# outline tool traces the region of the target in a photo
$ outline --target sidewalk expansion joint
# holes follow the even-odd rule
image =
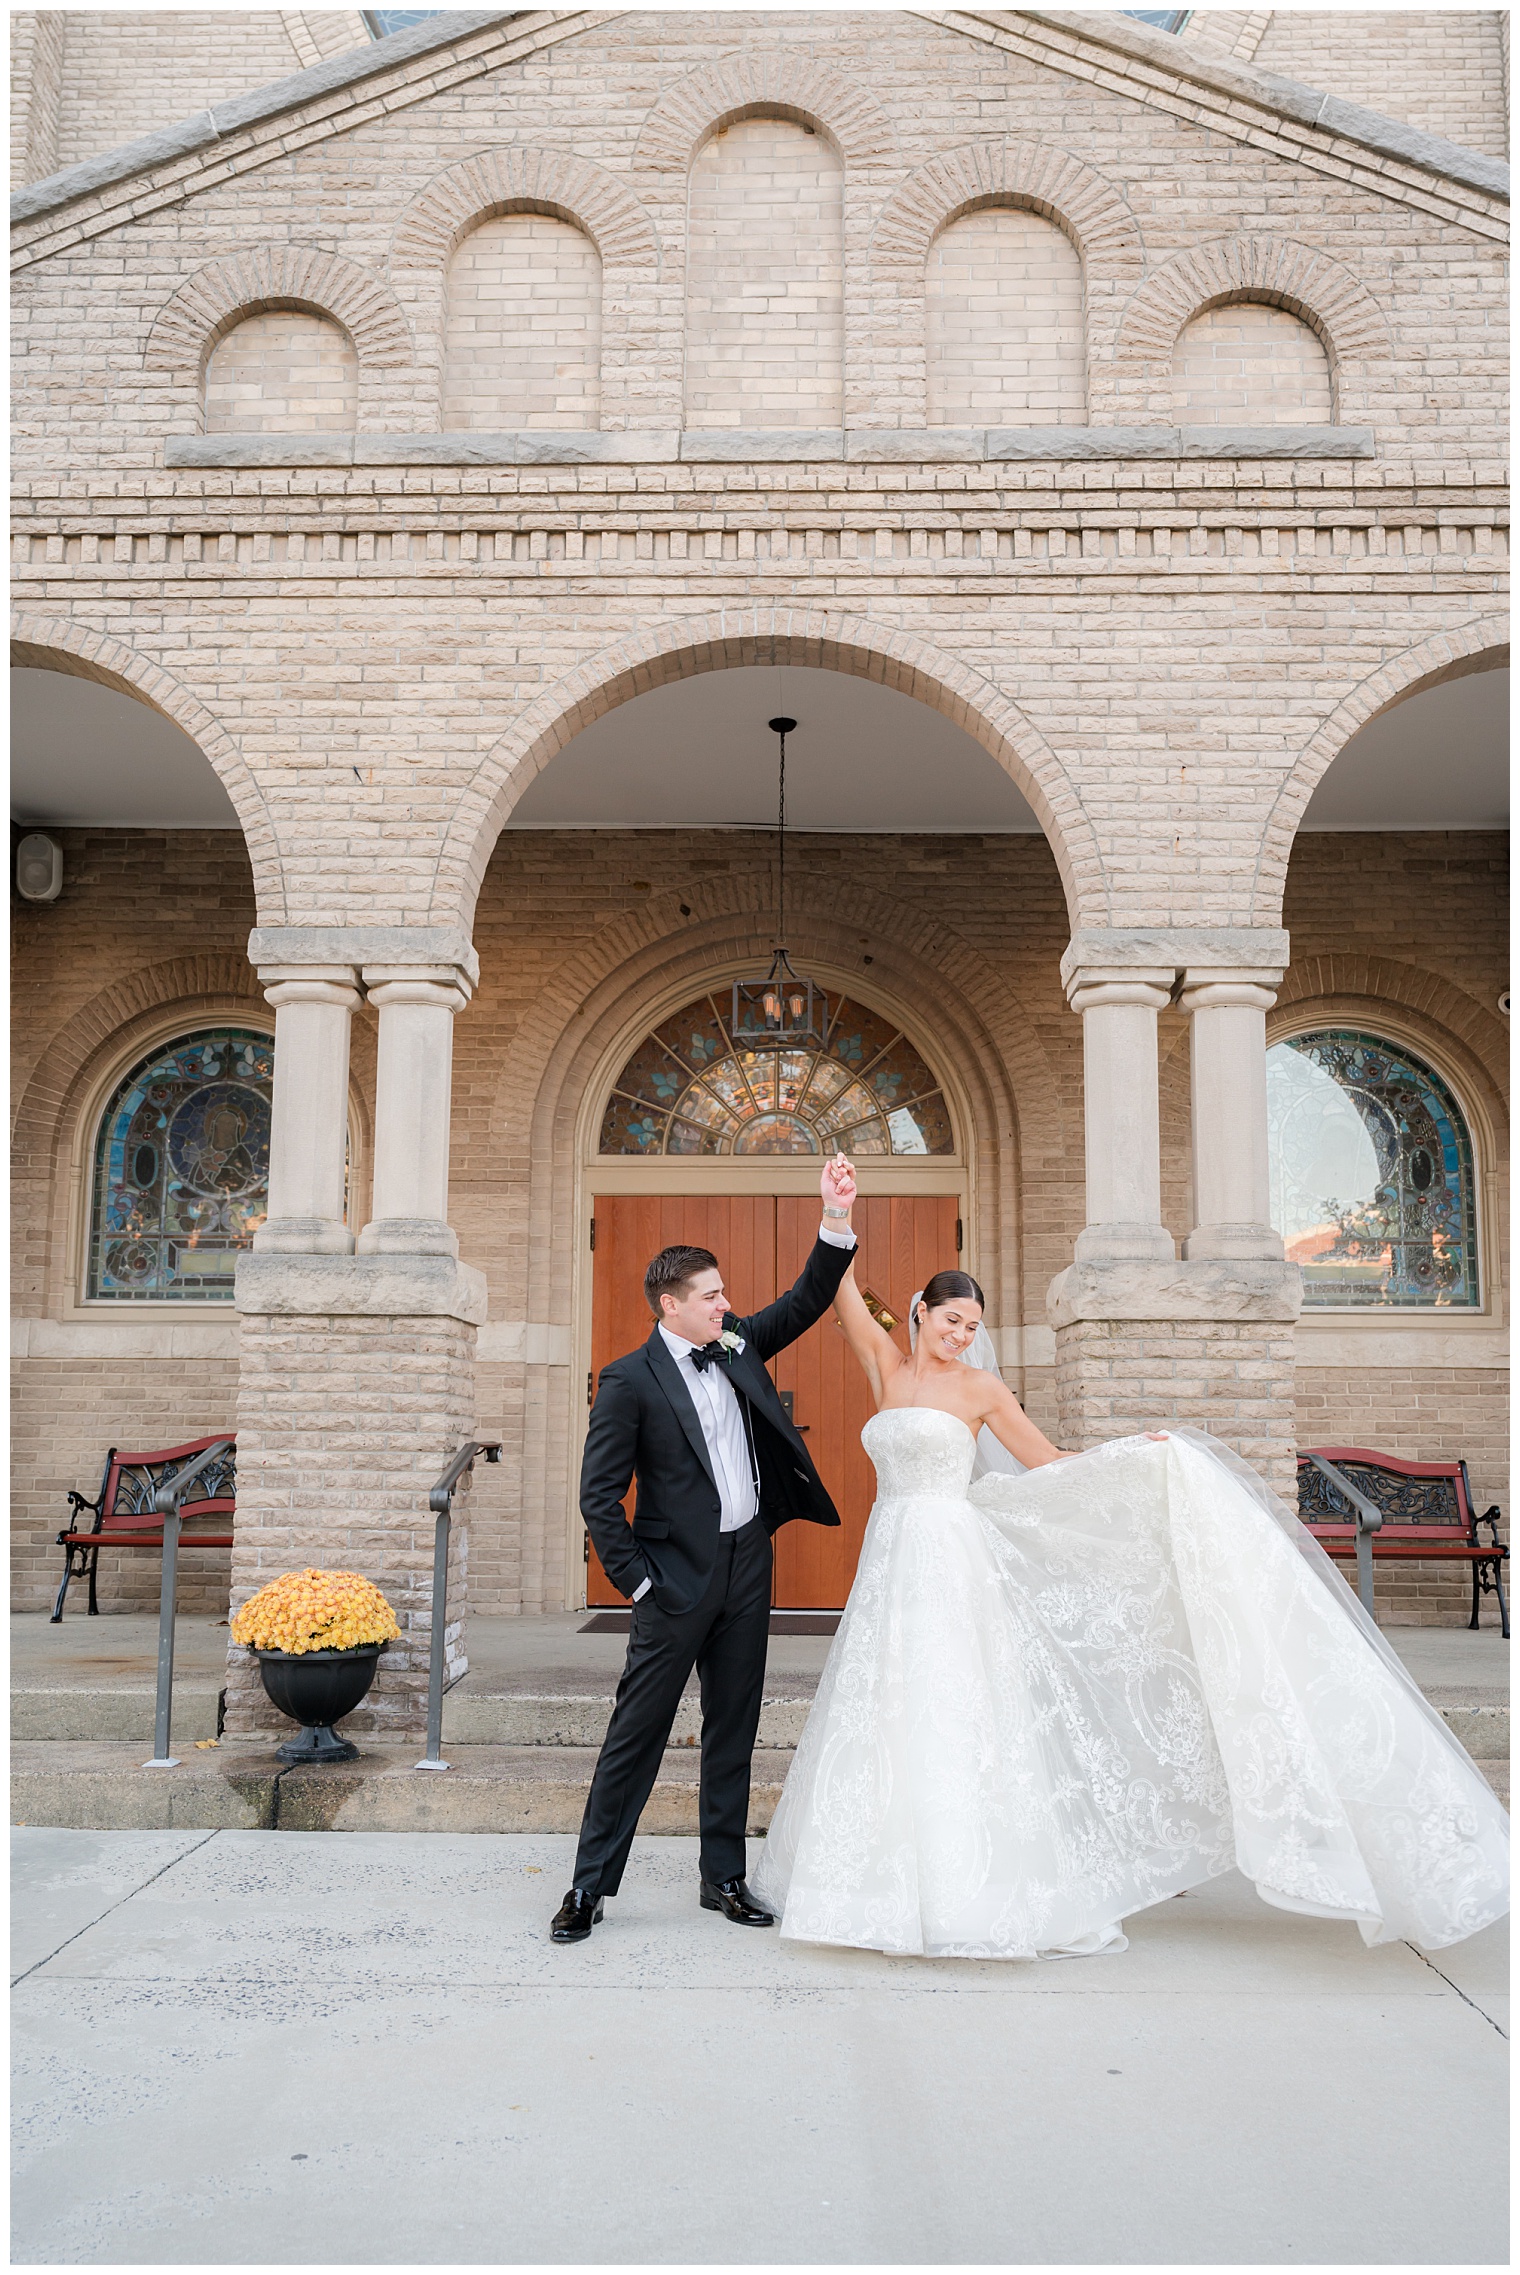
[[[65,1939],[55,1948],[10,1981],[13,1990],[113,1913],[155,1883],[216,1836],[216,1831],[212,1830],[167,1862],[136,1887],[129,1890],[90,1921]]]
[[[1465,2003],[1507,2043],[1508,2032],[1455,1982],[1425,1953],[1406,1939],[1406,1947]]]

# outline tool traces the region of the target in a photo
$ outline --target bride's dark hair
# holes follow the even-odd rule
[[[957,1270],[935,1272],[927,1282],[919,1299],[921,1307],[926,1312],[950,1302],[972,1300],[985,1311],[985,1298],[979,1284],[970,1275]]]

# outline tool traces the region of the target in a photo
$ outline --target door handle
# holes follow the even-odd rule
[[[787,1418],[801,1434],[807,1434],[810,1428],[809,1424],[796,1424],[794,1414],[795,1393],[792,1389],[778,1390],[778,1399]]]

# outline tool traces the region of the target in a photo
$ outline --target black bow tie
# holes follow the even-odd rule
[[[714,1340],[705,1346],[693,1349],[691,1355],[692,1364],[699,1373],[728,1356],[721,1341]]]

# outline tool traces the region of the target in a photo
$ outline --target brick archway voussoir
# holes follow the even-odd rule
[[[67,1125],[77,1102],[81,1083],[89,1080],[105,1054],[119,1048],[135,1027],[156,1017],[173,1005],[184,1005],[187,1024],[215,1005],[243,1004],[267,1017],[255,974],[242,954],[220,951],[174,958],[126,974],[108,984],[73,1013],[50,1040],[49,1048],[23,1085],[13,1119],[13,1145],[18,1174],[24,1176],[29,1161],[45,1162],[50,1170],[68,1157]]]
[[[412,340],[406,319],[388,284],[349,259],[319,248],[274,244],[250,246],[206,264],[183,284],[153,320],[144,352],[145,368],[198,379],[207,352],[234,320],[263,306],[294,302],[305,304],[337,321],[352,339],[362,367],[404,365],[412,359]]]
[[[264,794],[233,740],[211,713],[164,669],[106,635],[62,619],[21,610],[12,619],[12,664],[17,667],[47,669],[96,681],[165,714],[194,741],[219,778],[237,814],[251,863],[260,922],[279,923],[285,915],[285,889],[281,848]]]
[[[1501,1016],[1437,973],[1370,951],[1328,951],[1294,962],[1280,988],[1272,1017],[1277,1025],[1301,1008],[1361,1000],[1373,1011],[1382,1003],[1404,1012],[1418,1023],[1439,1030],[1442,1041],[1462,1045],[1493,1094],[1488,1108],[1508,1111],[1508,1030]]]
[[[1031,207],[1070,233],[1090,273],[1117,279],[1138,275],[1144,264],[1144,246],[1138,223],[1120,192],[1098,172],[1063,150],[1036,142],[1010,138],[965,146],[929,162],[910,178],[883,212],[872,239],[871,254],[877,268],[901,267],[917,275],[922,271],[935,236],[953,218],[973,205],[1004,201]]]
[[[1337,366],[1387,359],[1392,353],[1388,324],[1376,300],[1350,269],[1327,254],[1293,240],[1258,234],[1218,240],[1176,255],[1162,265],[1136,291],[1123,318],[1117,346],[1117,359],[1127,364],[1169,364],[1178,335],[1191,318],[1209,306],[1233,297],[1252,297],[1280,305],[1310,321],[1326,340]]]
[[[659,245],[654,226],[639,200],[615,177],[591,161],[549,149],[513,145],[481,152],[437,177],[404,214],[393,237],[391,271],[443,270],[456,244],[476,220],[507,210],[551,209],[585,230],[606,268],[651,272],[659,267]]]
[[[835,143],[848,167],[890,166],[897,158],[896,137],[889,118],[871,93],[835,68],[778,48],[740,53],[690,73],[670,87],[648,113],[634,154],[634,166],[665,173],[684,172],[705,140],[724,122],[747,113],[768,109],[804,114],[819,123]]]

